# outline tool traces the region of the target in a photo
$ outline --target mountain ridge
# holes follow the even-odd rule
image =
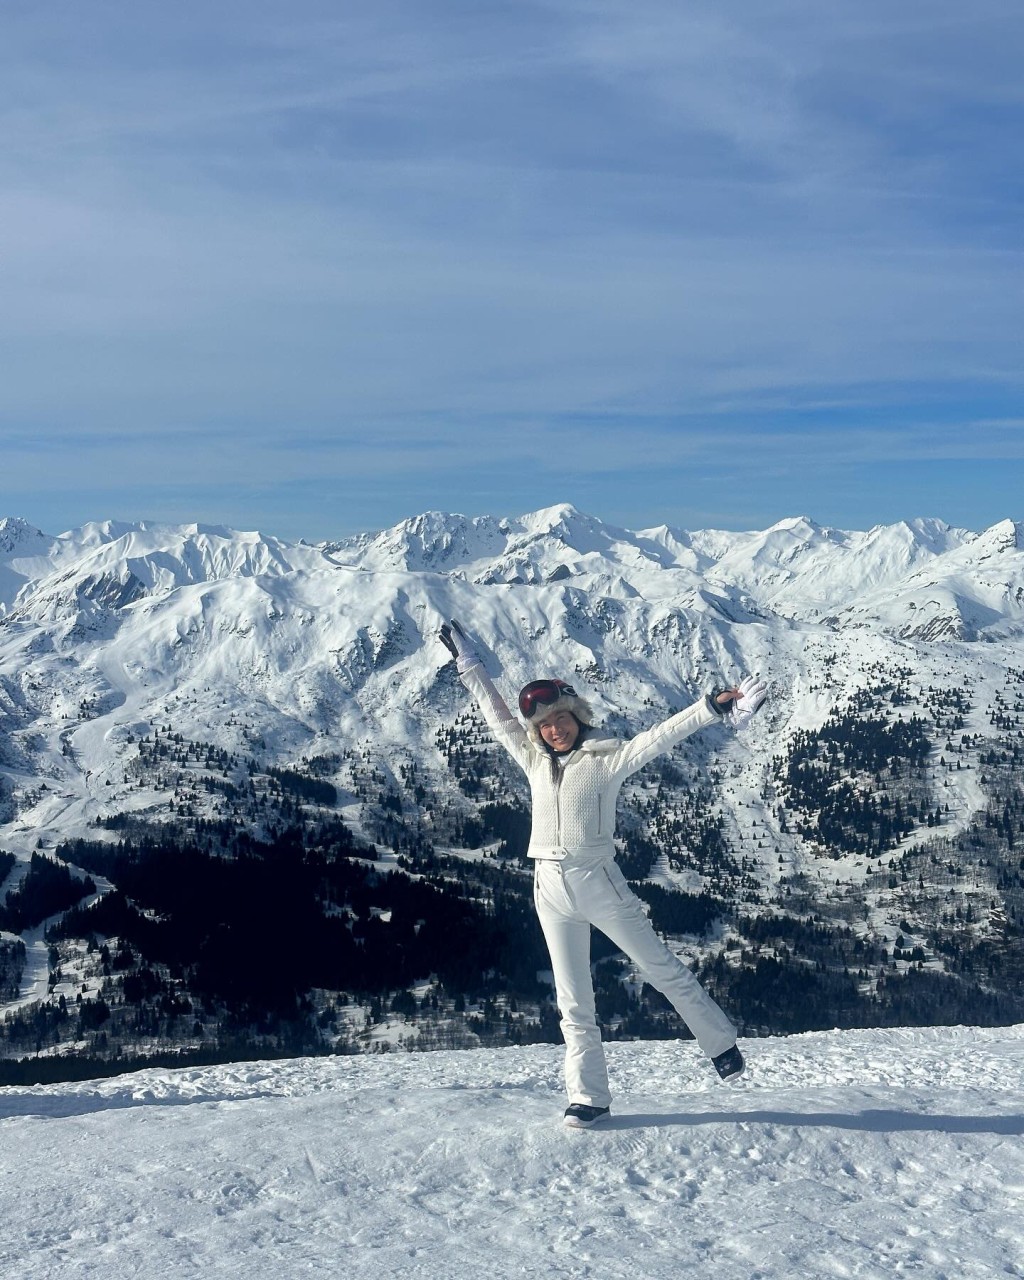
[[[327,834],[344,859],[355,855],[336,827],[342,821],[375,866],[426,877],[438,858],[484,912],[493,901],[488,860],[502,867],[517,900],[528,799],[523,778],[492,746],[436,635],[444,618],[461,619],[510,704],[527,679],[560,674],[584,689],[608,731],[626,737],[746,671],[763,675],[771,696],[745,736],[708,729],[629,782],[624,791],[618,856],[657,918],[756,1030],[779,1028],[782,1017],[846,1000],[844,1018],[927,1007],[958,1017],[964,999],[994,1018],[1017,1006],[1014,948],[1024,917],[1017,839],[1024,839],[1020,732],[1024,710],[1024,559],[1017,522],[1002,520],[979,535],[924,518],[851,533],[792,516],[758,532],[623,530],[561,504],[516,518],[422,514],[392,528],[316,545],[210,525],[96,522],[51,538],[12,518],[0,524],[0,847],[12,922],[30,918],[26,893],[59,877],[50,854],[83,840],[78,879],[111,877],[109,847],[128,839],[145,860],[164,841],[253,839],[269,858],[280,839],[299,849]],[[81,934],[65,939],[59,967],[79,984],[56,985],[44,934],[63,929],[61,910],[0,941],[10,952],[19,1008],[83,995],[92,973]],[[773,977],[765,962],[795,968],[821,991],[760,1004],[751,993]],[[368,910],[360,891],[339,888],[326,918]],[[794,952],[789,932],[816,918],[836,934],[830,951],[813,931]],[[995,964],[1002,976],[992,991],[956,983]],[[130,916],[124,927],[143,950],[148,926]],[[116,896],[101,887],[96,904],[109,913]],[[338,1043],[357,1043],[354,1022]]]

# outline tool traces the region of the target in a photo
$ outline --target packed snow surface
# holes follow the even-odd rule
[[[732,1089],[719,1083],[691,1041],[610,1044],[614,1119],[600,1130],[569,1131],[561,1125],[560,1047],[249,1063],[188,1070],[152,1070],[109,1080],[0,1091],[0,1269],[9,1280],[61,1277],[446,1277],[686,1277],[722,1280],[911,1276],[953,1280],[1024,1275],[1024,1159],[1024,1027],[832,1032],[746,1042],[749,1076]]]

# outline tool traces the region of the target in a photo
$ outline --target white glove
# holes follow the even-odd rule
[[[747,676],[738,685],[739,695],[732,702],[722,718],[736,731],[744,730],[765,699],[767,690],[764,682],[754,677]]]
[[[457,668],[460,675],[466,672],[480,663],[480,659],[471,640],[464,631],[456,619],[452,619],[450,623],[442,625],[439,632],[439,637],[456,660]]]

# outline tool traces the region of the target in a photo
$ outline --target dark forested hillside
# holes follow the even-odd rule
[[[131,779],[164,802],[158,817],[114,809],[87,833],[34,856],[0,906],[0,924],[11,935],[44,928],[49,960],[47,998],[15,1010],[1,1026],[8,1079],[70,1072],[178,1053],[198,1059],[300,1052],[374,1052],[559,1038],[543,942],[532,911],[526,784],[469,710],[437,735],[436,761],[354,747],[284,765],[272,763],[255,740],[248,755],[189,740],[167,722],[141,737]],[[685,746],[628,781],[621,802],[619,859],[658,929],[675,942],[748,1036],[842,1026],[1024,1020],[1024,799],[1020,683],[1011,672],[1005,691],[988,708],[975,707],[970,691],[913,687],[904,670],[877,679],[818,726],[790,733],[764,770],[760,791],[737,792],[711,747]],[[607,1037],[686,1035],[676,1015],[605,940],[595,935],[594,958],[600,1017]],[[10,1000],[30,959],[22,940],[0,939],[0,987]],[[949,774],[970,774],[984,804],[967,819],[950,804]]]

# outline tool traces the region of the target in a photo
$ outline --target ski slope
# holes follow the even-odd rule
[[[609,1058],[616,1098],[611,1124],[589,1132],[563,1129],[559,1047],[252,1063],[175,1071],[153,1070],[103,1081],[0,1090],[0,1268],[7,1280],[101,1277],[275,1277],[565,1277],[736,1280],[913,1276],[939,1280],[1024,1276],[1024,1159],[1024,1027],[829,1032],[746,1043],[750,1076],[734,1089],[718,1084],[692,1042],[611,1044]]]

